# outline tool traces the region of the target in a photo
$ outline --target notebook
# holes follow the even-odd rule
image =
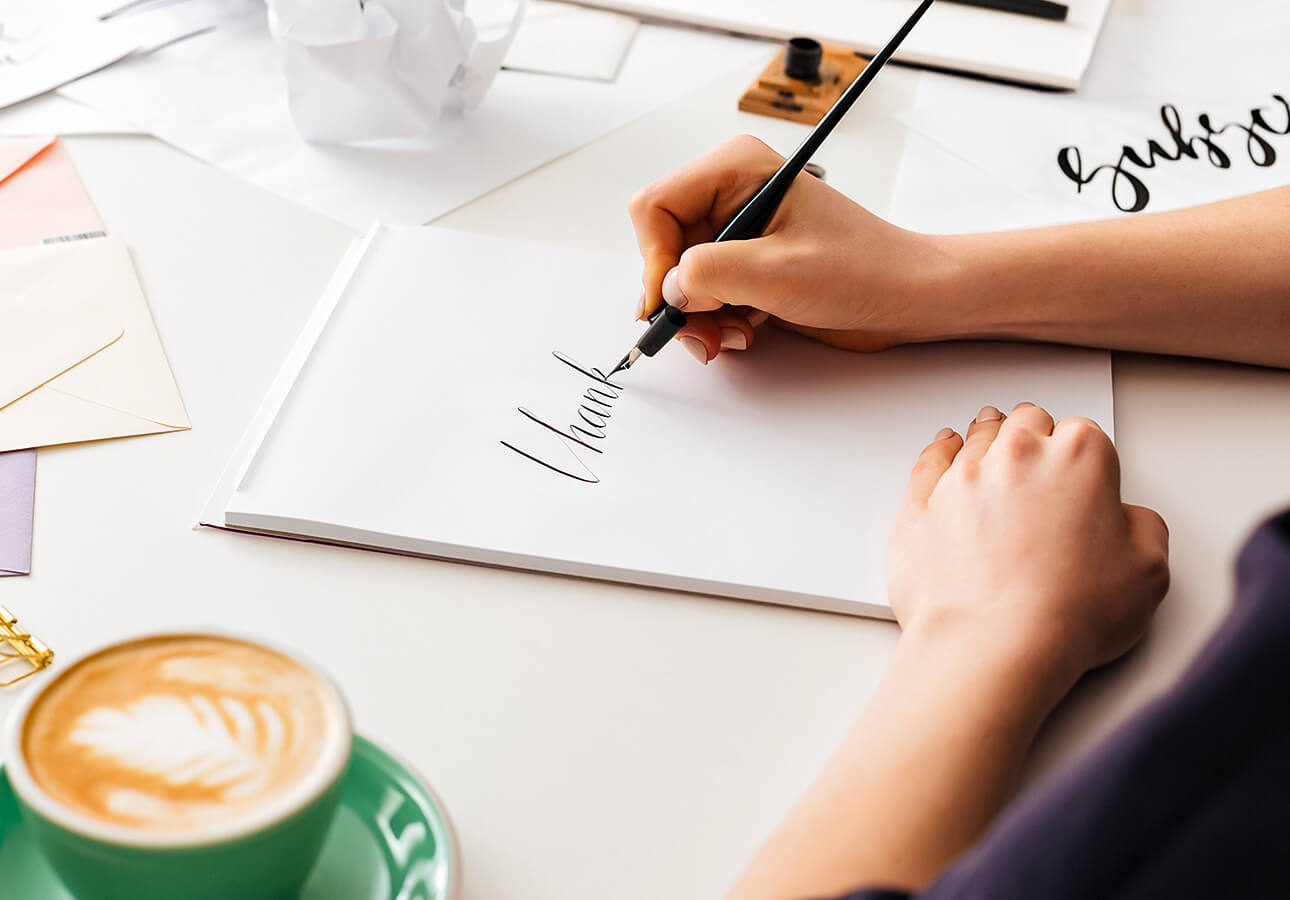
[[[947,423],[963,429],[982,404],[1041,403],[1060,415],[1088,415],[1112,431],[1111,370],[1105,352],[1024,344],[931,344],[863,356],[764,327],[749,351],[724,354],[705,368],[674,346],[609,379],[600,378],[641,333],[629,310],[640,286],[638,257],[430,228],[377,227],[347,252],[201,517],[206,525],[419,555],[889,618],[883,586],[886,535],[917,453]]]

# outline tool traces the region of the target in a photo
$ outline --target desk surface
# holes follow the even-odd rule
[[[68,143],[109,229],[129,242],[194,425],[190,433],[44,450],[40,453],[33,575],[0,581],[0,600],[68,657],[98,640],[146,630],[208,624],[279,638],[325,663],[347,689],[360,731],[415,761],[445,799],[459,832],[465,863],[464,899],[529,898],[632,898],[718,896],[837,744],[877,683],[898,635],[893,624],[714,599],[193,529],[198,510],[352,234],[347,228],[287,203],[147,138],[80,138]],[[1233,555],[1259,517],[1290,501],[1284,465],[1290,440],[1290,373],[1184,360],[1121,356],[1115,360],[1116,416],[1126,499],[1158,508],[1171,524],[1175,583],[1144,644],[1125,661],[1087,680],[1044,731],[1030,770],[1032,778],[1081,751],[1173,680],[1228,607]],[[635,188],[737,131],[755,129],[782,150],[792,146],[796,126],[745,117],[731,109],[756,68],[737,74],[487,195],[437,223],[465,229],[621,249],[634,246],[624,204]],[[862,173],[847,190],[881,212],[902,133],[883,111],[902,102],[918,74],[894,69],[825,167]],[[487,320],[473,338],[487,352]],[[632,297],[608,298],[629,313]]]

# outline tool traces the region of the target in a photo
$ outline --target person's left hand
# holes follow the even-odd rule
[[[890,538],[888,570],[890,601],[898,620],[914,638],[933,633],[939,640],[1017,654],[1054,667],[1071,683],[1084,671],[1117,658],[1139,640],[1169,584],[1168,530],[1157,512],[1120,501],[1118,454],[1108,438],[1092,420],[1071,417],[1056,424],[1046,410],[1023,403],[1008,416],[986,406],[968,428],[965,441],[948,428],[921,453]]]

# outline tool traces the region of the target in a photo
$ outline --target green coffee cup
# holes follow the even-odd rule
[[[22,815],[43,855],[78,900],[284,900],[295,897],[318,858],[338,807],[354,737],[344,697],[325,673],[295,656],[257,641],[210,632],[151,635],[116,643],[83,656],[19,700],[4,735],[6,769]]]

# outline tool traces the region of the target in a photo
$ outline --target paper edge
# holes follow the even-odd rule
[[[217,527],[237,533],[292,540],[417,558],[552,575],[687,593],[726,600],[735,600],[806,609],[894,622],[895,616],[889,604],[709,580],[700,578],[680,577],[613,566],[602,565],[397,536],[287,517],[248,513]]]
[[[379,224],[372,224],[364,235],[353,239],[342,255],[331,278],[314,307],[260,404],[241,437],[200,513],[194,528],[203,526],[226,528],[224,510],[245,475],[281,410],[282,406],[312,353],[345,291],[374,240],[384,227]]]
[[[1092,28],[1092,44],[1073,74],[1036,70],[1008,65],[921,53],[903,48],[893,54],[892,62],[956,74],[976,75],[1021,85],[1077,91],[1092,60],[1107,19],[1111,13],[1112,0],[1100,0],[1102,5],[1096,27]],[[680,25],[719,32],[733,36],[783,41],[793,37],[793,33],[770,26],[750,25],[693,11],[685,15],[670,14],[653,8],[647,0],[581,0],[591,8],[616,12],[637,18],[644,24]],[[825,43],[848,47],[867,57],[875,55],[885,43],[886,35],[870,42],[837,35],[815,34],[815,38]]]
[[[642,23],[638,18],[611,10],[586,7],[585,11],[616,19],[621,38],[622,50],[611,72],[604,76],[598,75],[572,74],[554,69],[511,64],[504,59],[501,68],[510,71],[578,79],[602,83],[612,83],[616,82],[639,34]],[[508,49],[508,55],[513,47]]]

